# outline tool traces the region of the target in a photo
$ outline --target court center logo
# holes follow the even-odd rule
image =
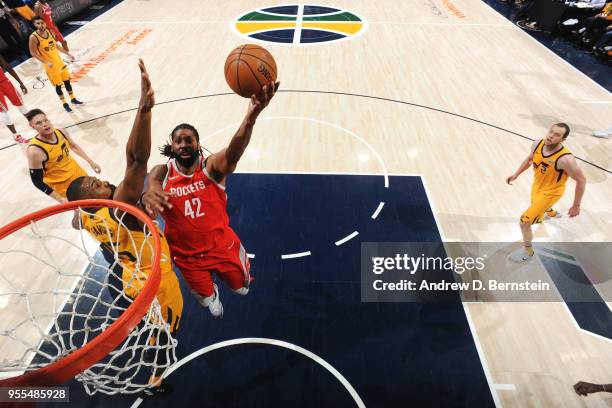
[[[367,28],[366,20],[351,11],[322,5],[300,4],[291,4],[270,7],[251,11],[239,17],[231,23],[231,27],[237,34],[248,38],[271,43],[290,44],[308,44],[330,42],[353,38],[363,33]]]

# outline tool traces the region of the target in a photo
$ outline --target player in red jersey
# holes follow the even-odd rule
[[[16,130],[12,120],[8,113],[9,108],[6,99],[8,99],[13,105],[17,107],[24,116],[29,110],[24,104],[21,96],[6,76],[4,72],[8,72],[19,84],[21,91],[26,95],[28,90],[18,75],[7,61],[0,55],[0,119],[7,127],[13,135],[13,139],[19,143],[27,143],[27,140],[22,137]]]
[[[172,131],[170,143],[163,147],[162,153],[171,159],[166,165],[155,166],[150,173],[148,188],[142,199],[147,210],[154,219],[160,212],[165,220],[165,232],[173,259],[201,304],[209,309],[214,317],[223,317],[223,307],[219,299],[218,288],[212,277],[213,272],[237,294],[247,295],[251,279],[249,272],[250,264],[245,250],[236,234],[229,225],[229,218],[226,210],[227,196],[225,192],[226,176],[232,173],[249,142],[256,119],[274,95],[279,83],[266,85],[259,96],[252,95],[247,113],[241,125],[226,148],[205,158],[202,153],[197,130],[192,125],[180,124]]]

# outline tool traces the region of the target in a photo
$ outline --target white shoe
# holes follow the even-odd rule
[[[212,316],[219,319],[223,317],[223,306],[220,300],[219,294],[218,287],[215,283],[214,285],[214,292],[213,297],[208,307]]]
[[[605,131],[593,131],[592,134],[593,136],[601,138],[612,138],[612,133]]]
[[[517,263],[530,262],[533,258],[533,256],[528,254],[527,250],[524,247],[510,254],[508,258],[510,260]]]

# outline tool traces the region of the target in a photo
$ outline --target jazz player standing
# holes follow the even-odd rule
[[[31,179],[34,186],[60,203],[65,201],[66,191],[71,183],[76,179],[88,174],[71,155],[71,150],[84,159],[96,173],[100,173],[101,169],[69,135],[65,129],[59,129],[55,128],[44,112],[39,109],[33,109],[25,114],[31,127],[39,133],[30,140],[26,151]]]
[[[223,307],[219,299],[218,288],[211,277],[213,272],[237,294],[247,295],[251,279],[249,272],[250,264],[246,252],[237,235],[229,225],[229,219],[226,208],[227,198],[225,191],[226,176],[234,172],[238,162],[249,143],[257,117],[274,96],[279,83],[270,82],[257,97],[252,95],[247,113],[242,123],[226,148],[204,159],[197,130],[193,126],[186,124],[178,125],[170,134],[170,143],[163,147],[162,153],[170,158],[168,164],[155,166],[151,171],[148,189],[143,198],[143,203],[154,218],[161,212],[165,220],[165,231],[174,261],[202,305],[209,308],[212,315],[219,318],[223,316]]]
[[[523,235],[524,247],[510,255],[511,260],[517,262],[524,262],[532,259],[534,252],[532,244],[533,234],[531,225],[541,222],[544,216],[553,217],[559,217],[561,214],[554,210],[553,206],[563,195],[568,177],[570,177],[576,181],[575,195],[573,204],[567,213],[571,217],[579,216],[581,201],[586,187],[586,179],[582,171],[578,166],[574,157],[566,146],[562,145],[571,131],[566,123],[558,123],[551,126],[545,138],[532,144],[531,151],[514,174],[505,179],[508,184],[517,179],[519,175],[532,166],[534,170],[534,179],[531,192],[531,205],[523,214],[520,219],[520,227]]]
[[[64,85],[69,95],[72,104],[77,105],[83,104],[75,98],[70,80],[70,74],[65,62],[60,57],[59,52],[66,54],[72,59],[75,59],[70,53],[57,43],[55,38],[51,31],[47,28],[46,24],[41,17],[35,17],[33,20],[36,30],[30,35],[29,42],[29,47],[31,55],[43,64],[49,80],[55,87],[56,92],[64,108],[68,112],[72,112],[72,110],[66,101],[62,89],[62,85]]]
[[[69,53],[69,48],[67,42],[55,24],[52,17],[52,10],[50,6],[46,0],[38,0],[34,5],[34,11],[38,17],[43,19],[47,27],[53,34],[56,40],[61,43],[65,51]],[[68,54],[73,62],[75,59],[72,55]]]

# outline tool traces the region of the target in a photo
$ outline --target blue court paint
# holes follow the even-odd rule
[[[462,305],[458,303],[360,303],[360,243],[368,241],[414,241],[439,242],[440,238],[421,178],[408,176],[391,176],[389,189],[385,189],[383,176],[266,174],[236,174],[229,177],[227,185],[231,222],[248,252],[257,254],[250,267],[255,280],[247,297],[235,295],[221,284],[221,296],[226,315],[220,322],[213,319],[207,309],[202,308],[183,285],[185,304],[177,354],[181,358],[205,346],[234,338],[255,337],[279,339],[302,347],[321,357],[342,374],[355,389],[367,407],[490,407],[494,405]],[[286,349],[265,345],[234,345],[208,353],[191,361],[168,377],[175,392],[167,399],[149,400],[141,406],[190,406],[195,402],[202,407],[348,407],[356,406],[347,391],[328,371],[307,357]],[[93,407],[130,405],[134,397],[101,395],[86,397],[81,385],[73,382],[70,386],[73,404]],[[313,251],[309,257],[282,260],[280,254]],[[334,243],[354,231],[360,234],[339,247]],[[377,218],[370,218],[382,200],[385,204]]]
[[[270,41],[284,43],[293,43],[294,29],[281,29],[279,30],[272,30],[254,34],[250,34],[249,37],[260,40],[265,41]]]
[[[281,6],[273,7],[262,9],[262,11],[271,13],[278,14],[293,16],[297,15],[298,10],[298,6],[296,5],[291,5],[287,6]]]
[[[319,42],[332,41],[340,39],[347,37],[342,34],[325,31],[310,29],[302,29],[300,43],[310,43]]]
[[[607,338],[612,340],[612,313],[585,273],[579,265],[543,255],[538,255],[577,323],[582,329]]]

